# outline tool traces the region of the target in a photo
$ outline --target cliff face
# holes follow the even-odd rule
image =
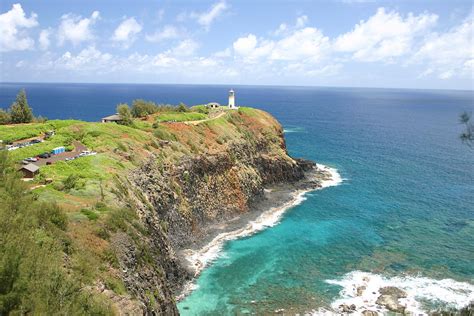
[[[241,137],[235,137],[220,146],[219,150],[198,151],[191,155],[184,155],[173,163],[165,163],[153,156],[120,183],[127,192],[122,198],[136,209],[140,219],[148,231],[140,233],[140,245],[125,234],[115,236],[113,244],[117,252],[125,284],[130,293],[144,303],[147,312],[170,315],[177,313],[174,296],[186,280],[192,276],[180,265],[176,256],[176,251],[190,245],[196,240],[205,237],[209,225],[227,220],[248,211],[252,204],[262,196],[264,187],[273,184],[295,182],[305,177],[305,172],[315,166],[311,162],[293,159],[287,155],[282,129],[276,121],[265,113],[264,119],[265,128],[248,127],[245,116],[240,120],[232,122]],[[150,257],[146,263],[138,258],[144,255],[142,248],[147,248],[146,255]]]

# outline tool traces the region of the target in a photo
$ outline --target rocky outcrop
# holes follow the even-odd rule
[[[384,287],[379,289],[379,293],[381,294],[377,299],[376,304],[383,306],[389,310],[393,312],[404,313],[406,307],[400,303],[398,299],[407,297],[407,293],[397,287],[390,286]]]
[[[275,125],[273,134],[254,132],[251,140],[229,142],[222,151],[211,154],[204,152],[181,157],[179,161],[172,163],[163,163],[152,157],[129,175],[128,179],[121,179],[119,184],[122,200],[136,210],[141,223],[146,231],[135,231],[135,237],[124,234],[116,234],[113,238],[113,246],[117,253],[123,279],[128,291],[146,305],[144,312],[149,314],[170,315],[177,314],[174,297],[186,280],[192,277],[178,262],[175,254],[177,250],[187,247],[209,234],[208,226],[222,222],[249,211],[253,204],[261,198],[266,186],[284,183],[295,183],[304,178],[306,172],[315,168],[315,164],[309,161],[292,159],[287,155],[281,127]],[[312,186],[319,185],[313,181]]]

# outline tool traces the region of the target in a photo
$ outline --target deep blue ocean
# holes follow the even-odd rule
[[[468,91],[287,87],[235,86],[237,104],[260,108],[273,114],[284,127],[289,152],[292,156],[306,158],[336,168],[345,180],[340,185],[309,193],[303,203],[288,210],[279,224],[254,235],[226,243],[220,257],[201,274],[197,281],[197,289],[178,304],[182,315],[227,315],[251,313],[270,313],[282,308],[288,311],[317,311],[331,306],[338,299],[351,299],[351,293],[341,293],[344,284],[354,284],[361,275],[369,276],[369,283],[402,284],[423,309],[441,305],[450,306],[464,304],[474,297],[474,150],[461,143],[458,136],[462,129],[457,119],[462,111],[474,111],[474,92]],[[0,107],[8,107],[20,88],[25,88],[34,113],[53,119],[73,118],[94,121],[115,112],[116,104],[141,98],[161,103],[203,104],[212,101],[225,103],[229,86],[171,85],[46,84],[4,84],[0,85]]]

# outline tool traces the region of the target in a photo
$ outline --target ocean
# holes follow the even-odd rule
[[[272,313],[278,310],[321,313],[343,303],[356,304],[358,311],[375,308],[372,292],[382,286],[390,285],[399,286],[407,292],[407,310],[422,311],[439,307],[460,307],[474,299],[474,162],[474,150],[461,143],[458,136],[462,129],[457,119],[462,111],[474,112],[474,93],[469,91],[253,86],[74,84],[13,84],[1,83],[0,88],[0,107],[8,107],[20,88],[25,88],[29,102],[36,114],[51,118],[74,118],[93,121],[114,113],[116,104],[141,98],[161,103],[201,104],[213,101],[226,103],[228,89],[235,88],[237,104],[255,107],[269,112],[283,124],[289,155],[313,160],[337,170],[343,180],[339,185],[307,193],[300,202],[287,210],[276,225],[239,239],[226,242],[219,255],[201,274],[195,283],[195,290],[177,304],[182,315],[228,315],[252,313]],[[354,295],[353,289],[363,283],[369,290],[362,299]]]

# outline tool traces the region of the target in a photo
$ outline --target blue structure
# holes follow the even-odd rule
[[[61,154],[59,153],[64,153],[65,151],[65,147],[62,146],[60,147],[55,148],[50,152],[54,155]]]

